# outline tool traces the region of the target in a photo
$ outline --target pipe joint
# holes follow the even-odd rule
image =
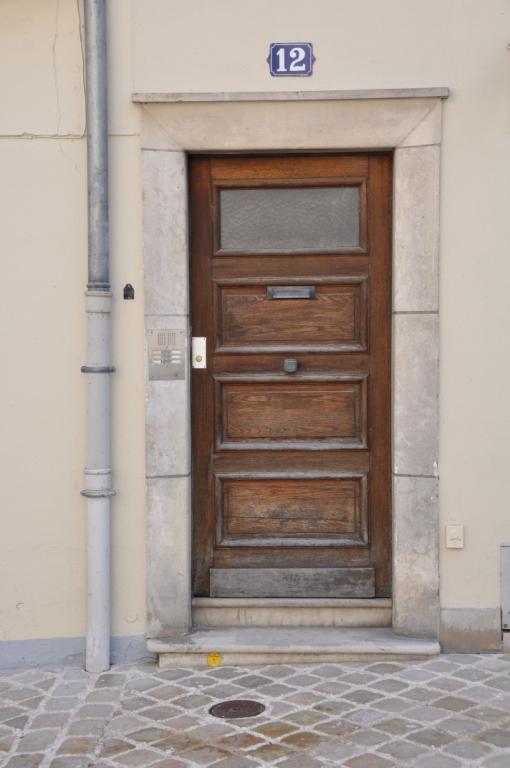
[[[85,489],[79,493],[84,497],[93,499],[94,498],[106,498],[111,497],[116,495],[116,491],[113,489],[103,489],[99,490]]]
[[[116,370],[115,366],[110,366],[88,365],[83,365],[80,369],[82,373],[102,374],[107,373],[114,373]]]
[[[96,291],[86,291],[85,295],[86,299],[86,310],[88,314],[111,314],[112,298],[113,295],[111,291],[106,292]]]

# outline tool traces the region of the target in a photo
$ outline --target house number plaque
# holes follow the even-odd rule
[[[310,76],[312,73],[314,60],[312,43],[294,42],[296,43],[283,43],[275,42],[270,44],[269,56],[267,60],[269,65],[271,76],[275,77],[290,76]]]

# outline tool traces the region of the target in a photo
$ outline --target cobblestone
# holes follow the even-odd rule
[[[256,668],[219,667],[205,670],[183,669],[159,670],[153,662],[123,665],[99,676],[75,668],[27,670],[0,673],[0,768],[241,768],[273,766],[281,768],[455,768],[462,766],[510,767],[510,666],[508,656],[493,654],[452,654],[428,661],[292,665],[286,664]],[[266,711],[253,719],[221,720],[208,714],[212,704],[231,698],[252,698],[265,704]]]

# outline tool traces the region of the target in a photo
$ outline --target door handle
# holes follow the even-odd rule
[[[314,299],[316,295],[316,286],[295,285],[283,286],[267,286],[266,293],[268,299]]]
[[[298,360],[292,358],[284,359],[283,365],[283,369],[285,373],[294,373],[298,370],[299,364]]]

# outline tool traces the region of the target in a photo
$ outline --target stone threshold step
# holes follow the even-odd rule
[[[194,598],[192,605],[194,629],[220,627],[290,627],[294,626],[303,627],[391,627],[392,619],[392,602],[390,598],[365,598],[361,599],[329,598],[325,599],[295,598]]]
[[[440,646],[436,640],[412,638],[397,635],[389,628],[289,627],[260,628],[256,627],[228,628],[198,629],[187,635],[158,639],[149,639],[146,644],[149,651],[158,654],[160,667],[194,666],[204,666],[208,664],[245,665],[280,663],[313,663],[355,661],[422,659],[440,654]]]

